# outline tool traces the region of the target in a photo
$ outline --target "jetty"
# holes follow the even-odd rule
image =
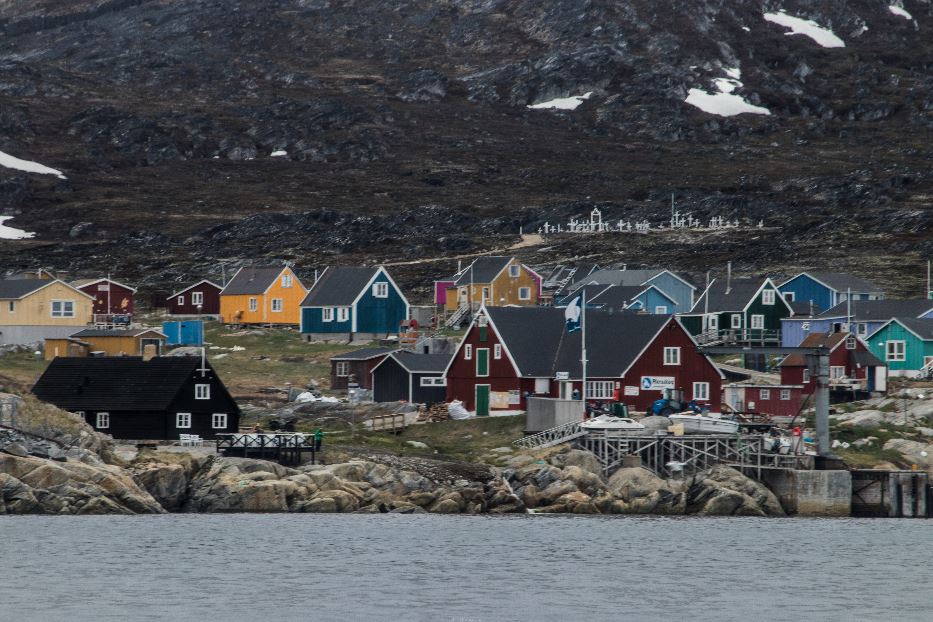
[[[316,452],[320,450],[312,434],[290,433],[222,433],[216,435],[216,452],[225,456],[240,457],[274,461],[286,466],[296,466],[302,464],[304,455],[310,452],[311,456],[311,463],[315,464]]]

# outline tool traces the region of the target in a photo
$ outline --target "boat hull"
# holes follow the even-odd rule
[[[673,424],[683,424],[685,434],[736,434],[739,430],[739,425],[737,422],[699,415],[675,415],[668,416]]]

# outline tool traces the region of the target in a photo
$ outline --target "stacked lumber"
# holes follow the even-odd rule
[[[449,419],[447,404],[443,403],[437,403],[426,409],[420,409],[417,420],[420,422],[438,422],[445,421]]]

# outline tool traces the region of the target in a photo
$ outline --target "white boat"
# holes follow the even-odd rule
[[[646,427],[630,418],[603,414],[593,418],[586,420],[581,423],[581,427],[587,431],[604,431],[623,434],[643,433]]]
[[[667,416],[673,424],[683,424],[685,434],[736,434],[739,429],[739,422],[727,420],[714,415],[705,414],[705,415],[690,413],[680,413]]]

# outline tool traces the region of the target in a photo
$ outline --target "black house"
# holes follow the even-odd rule
[[[38,398],[62,409],[84,415],[86,422],[97,430],[119,439],[142,439],[177,440],[180,434],[193,434],[209,439],[219,432],[237,432],[239,424],[239,408],[211,366],[197,357],[157,357],[147,361],[140,357],[93,357],[89,358],[55,358],[32,389]]]
[[[408,401],[414,403],[432,404],[444,402],[446,398],[446,383],[444,373],[453,353],[441,354],[420,354],[407,351],[396,351],[387,356],[372,370],[373,388],[373,398],[375,402]]]

